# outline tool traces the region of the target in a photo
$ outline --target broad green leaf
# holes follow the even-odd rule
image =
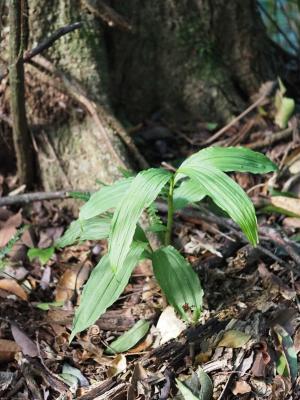
[[[105,352],[109,354],[121,353],[128,350],[133,347],[145,336],[149,329],[150,325],[149,321],[144,320],[140,320],[130,329],[109,345]]]
[[[87,220],[83,220],[81,226],[81,231],[80,235],[78,239],[79,241],[94,240],[98,240],[105,239],[108,237],[110,229],[111,222],[111,218],[107,217],[95,217]]]
[[[176,380],[177,385],[184,399],[185,400],[211,400],[213,397],[213,385],[211,380],[207,373],[200,367],[198,367],[197,371],[188,379],[184,382],[182,382],[177,379]]]
[[[110,306],[118,299],[127,284],[133,269],[139,260],[144,248],[145,247],[140,244],[133,243],[127,256],[124,263],[123,268],[114,273],[110,264],[108,255],[104,256],[93,270],[83,291],[80,304],[75,314],[73,325],[73,329],[70,338],[70,342],[77,333],[85,329],[94,323],[106,310]]]
[[[277,336],[279,344],[280,345],[276,347],[280,355],[277,364],[277,371],[279,375],[291,377],[292,383],[296,380],[298,372],[298,368],[297,355],[292,338],[284,328],[280,325],[276,324],[273,329]]]
[[[201,387],[199,396],[199,400],[211,400],[213,397],[213,384],[208,374],[200,367],[198,367],[197,373],[200,383]]]
[[[182,382],[176,378],[176,383],[178,388],[182,395],[184,399],[185,400],[199,400],[199,397],[193,394],[193,393],[189,387],[187,386]]]
[[[63,381],[70,387],[70,391],[74,393],[78,390],[78,386],[82,387],[90,385],[88,381],[79,369],[73,367],[67,363],[64,363],[62,371],[62,373],[58,375],[63,379]]]
[[[241,172],[250,172],[254,174],[262,174],[277,170],[277,167],[271,160],[261,153],[242,147],[208,147],[192,155],[183,162],[179,169],[188,166],[198,167],[200,171],[203,166],[212,166],[224,172],[236,171]]]
[[[177,311],[184,320],[188,321],[190,320],[189,311],[193,310],[193,318],[196,322],[201,314],[203,291],[198,276],[195,272],[192,267],[176,249],[170,245],[166,247],[163,247],[154,252],[152,258],[154,274],[159,284],[166,296],[168,301]]]
[[[136,225],[143,211],[143,209],[148,207],[156,198],[164,186],[169,180],[171,175],[168,171],[161,169],[148,169],[148,170],[140,172],[134,179],[129,189],[118,206],[113,217],[111,230],[109,238],[109,256],[112,268],[116,271],[121,268],[129,250],[136,227]]]
[[[201,193],[201,189],[198,184],[198,183],[190,179],[187,180],[182,182],[179,187],[175,188],[174,193],[173,201],[174,203],[174,209],[177,210],[186,206],[189,204],[201,201],[206,195],[206,193],[202,192]]]
[[[256,245],[258,242],[257,223],[254,206],[247,195],[239,185],[224,173],[216,168],[202,164],[201,170],[193,165],[183,167],[180,167],[177,172],[189,176],[194,182],[198,183],[201,193],[205,192],[205,193],[239,225],[252,245]]]
[[[89,200],[82,206],[80,211],[79,218],[83,220],[85,219],[89,219],[103,213],[108,210],[117,207],[123,197],[130,186],[134,178],[127,178],[118,181],[113,184],[109,186],[105,186],[98,191],[92,194]]]
[[[31,261],[36,258],[39,260],[42,265],[46,264],[54,254],[54,247],[51,247],[47,248],[32,248],[28,250],[27,255],[30,261]]]
[[[77,220],[73,221],[68,228],[60,238],[55,241],[55,247],[58,248],[63,248],[67,246],[69,246],[75,243],[80,235],[81,231],[81,222],[78,218]]]
[[[62,248],[74,244],[75,242],[89,240],[99,240],[107,238],[109,234],[111,221],[110,217],[94,217],[90,219],[84,220],[78,219],[72,222],[69,227],[65,232],[63,236],[58,239],[55,243],[55,247]]]

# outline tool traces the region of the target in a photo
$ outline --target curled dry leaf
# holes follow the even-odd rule
[[[268,352],[268,350],[266,342],[261,342],[257,344],[256,348],[256,352],[254,360],[251,371],[254,377],[256,377],[260,378],[265,376],[265,372],[266,366],[271,360],[271,358]]]
[[[161,335],[161,344],[166,343],[166,342],[179,336],[181,332],[186,328],[187,324],[180,320],[177,316],[173,307],[167,306],[161,314],[157,323],[157,328]]]
[[[250,393],[252,389],[251,390],[251,386],[245,381],[243,380],[239,380],[235,382],[233,388],[232,387],[232,392],[234,395]]]
[[[268,270],[265,265],[261,263],[258,268],[259,273],[264,282],[269,286],[270,290],[276,294],[280,293],[284,298],[288,300],[292,300],[296,296],[296,292],[283,282],[281,278],[270,272]]]
[[[279,375],[276,375],[272,383],[272,394],[274,399],[278,400],[282,400],[286,399],[286,397],[290,390],[292,385],[290,379],[283,377]]]
[[[83,266],[81,265],[70,266],[63,274],[59,280],[56,291],[55,300],[60,301],[66,302],[65,301],[71,300],[75,292],[81,288],[86,281],[89,275],[90,267],[86,262]]]
[[[10,340],[0,339],[0,363],[8,362],[13,360],[16,353],[20,351],[21,351],[21,349],[19,345],[14,341]]]
[[[110,367],[107,372],[108,377],[112,377],[120,373],[125,371],[127,367],[127,362],[126,357],[122,354],[118,354],[113,360]]]
[[[0,289],[4,290],[15,295],[25,301],[29,300],[28,299],[28,296],[24,289],[13,279],[1,279],[0,282]]]

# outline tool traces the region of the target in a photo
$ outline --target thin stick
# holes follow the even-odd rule
[[[36,201],[51,200],[71,198],[72,197],[71,192],[72,191],[56,191],[54,192],[40,192],[28,193],[19,195],[11,196],[0,197],[0,207],[3,206],[13,205],[20,204],[28,204]],[[88,191],[76,191],[81,192],[84,193]]]
[[[75,23],[61,27],[47,38],[42,41],[41,43],[31,50],[25,53],[23,58],[23,62],[27,62],[29,61],[35,56],[39,54],[53,45],[53,43],[63,36],[69,33],[82,27],[82,22],[75,22]]]
[[[293,127],[289,127],[281,131],[274,133],[268,137],[262,140],[256,141],[256,142],[244,145],[246,147],[252,149],[257,149],[266,147],[279,141],[287,138],[291,136],[293,132]]]
[[[210,144],[216,140],[232,126],[240,120],[250,112],[261,104],[266,98],[266,94],[264,94],[260,97],[252,104],[245,110],[242,113],[236,117],[225,126],[204,142],[205,145]]]
[[[29,62],[32,58],[39,54],[53,45],[53,43],[63,36],[77,29],[81,28],[82,24],[82,22],[76,22],[74,23],[60,28],[51,35],[50,36],[50,37],[45,39],[38,45],[33,49],[26,52],[22,58],[21,63]],[[8,69],[1,75],[0,76],[0,81],[5,78],[8,74],[9,73],[9,69]]]

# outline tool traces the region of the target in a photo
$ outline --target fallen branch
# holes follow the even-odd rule
[[[0,207],[3,206],[14,205],[29,204],[36,201],[53,200],[70,198],[72,197],[71,192],[72,191],[56,191],[54,192],[42,192],[28,193],[19,195],[0,197]],[[84,193],[84,191],[77,191],[80,192]]]
[[[274,133],[268,137],[264,139],[257,141],[256,142],[244,145],[246,147],[252,149],[252,150],[266,147],[277,142],[281,140],[286,139],[291,136],[293,132],[293,127],[289,127],[281,131]]]
[[[262,105],[267,98],[272,92],[274,88],[275,84],[272,82],[266,82],[262,87],[263,92],[261,96],[245,110],[239,115],[236,117],[225,126],[218,131],[204,142],[205,145],[211,144],[213,142],[217,139],[224,133],[232,126],[248,114],[254,109],[259,106]]]

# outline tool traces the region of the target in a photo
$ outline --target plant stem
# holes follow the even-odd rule
[[[171,241],[172,231],[173,223],[174,207],[173,202],[174,182],[174,177],[172,177],[170,181],[170,184],[168,196],[168,207],[167,224],[167,228],[165,236],[165,244],[166,246],[170,245]]]
[[[27,122],[25,106],[24,81],[23,48],[25,39],[24,24],[24,13],[25,0],[10,0],[8,4],[9,6],[9,24],[10,28],[9,37],[9,70],[10,92],[11,90],[10,101],[11,115],[13,130],[13,138],[17,162],[17,171],[19,180],[19,184],[26,184],[28,188],[32,184],[34,168],[33,163],[33,153],[31,139],[29,133]]]

